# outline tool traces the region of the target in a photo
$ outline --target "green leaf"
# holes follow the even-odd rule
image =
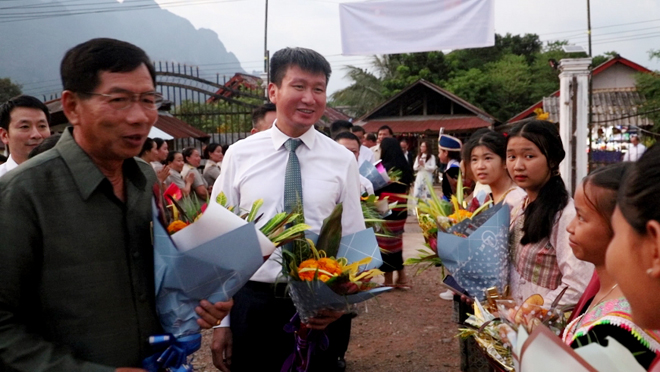
[[[224,192],[221,192],[217,195],[216,200],[216,202],[226,208],[229,209],[227,203],[228,205],[228,201],[226,195],[225,196]]]
[[[334,209],[330,216],[325,219],[321,228],[318,240],[316,246],[317,250],[323,250],[328,257],[336,257],[338,252],[342,235],[342,228],[341,219],[343,210],[343,206],[340,202]]]
[[[256,217],[258,212],[262,205],[263,205],[264,201],[263,199],[257,199],[252,205],[251,209],[247,217],[247,222],[253,222]]]

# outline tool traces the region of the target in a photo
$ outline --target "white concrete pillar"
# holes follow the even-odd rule
[[[560,100],[559,130],[566,154],[564,161],[560,165],[560,173],[571,195],[575,188],[588,173],[588,139],[589,131],[588,127],[589,119],[589,86],[591,58],[578,58],[576,59],[562,59],[559,66],[560,72]],[[573,174],[573,160],[575,160],[575,174]],[[576,144],[574,153],[572,149],[572,144]]]

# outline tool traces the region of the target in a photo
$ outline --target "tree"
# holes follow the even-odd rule
[[[346,75],[355,83],[343,89],[331,94],[331,106],[347,106],[351,108],[347,111],[356,117],[360,117],[368,111],[382,103],[384,99],[382,82],[378,77],[364,69],[352,66],[348,66],[344,69],[348,71]]]
[[[8,78],[0,78],[0,103],[3,103],[7,101],[11,98],[19,95],[23,92],[21,90],[22,86],[18,84],[14,83]]]
[[[660,71],[656,71],[652,74],[644,73],[637,74],[636,79],[636,85],[638,92],[644,96],[646,100],[641,106],[639,110],[640,113],[645,113],[644,116],[645,116],[654,122],[653,132],[660,132]],[[660,59],[660,50],[651,50],[649,53],[651,59],[655,58]]]

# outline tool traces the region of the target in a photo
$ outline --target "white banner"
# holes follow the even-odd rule
[[[376,0],[365,2],[340,4],[340,18],[343,55],[366,55],[408,53],[494,46],[494,0]]]

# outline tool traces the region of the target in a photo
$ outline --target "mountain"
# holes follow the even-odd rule
[[[59,66],[64,53],[73,46],[90,39],[100,37],[110,37],[130,42],[144,49],[153,61],[173,61],[183,64],[200,66],[200,76],[214,74],[218,69],[231,76],[236,72],[244,72],[234,54],[227,51],[215,32],[207,29],[197,29],[186,19],[160,8],[154,0],[124,0],[122,4],[114,0],[10,0],[0,2],[0,78],[7,77],[22,85],[24,93],[40,97],[45,94],[59,93],[61,86],[59,80]]]

